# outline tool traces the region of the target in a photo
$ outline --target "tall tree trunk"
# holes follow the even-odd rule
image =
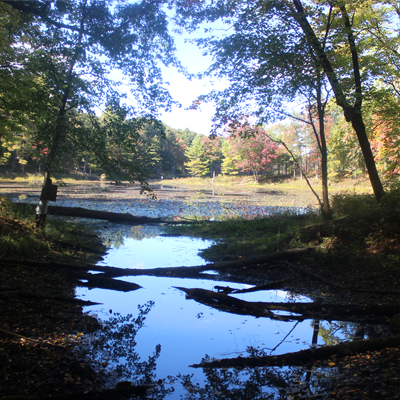
[[[343,109],[344,115],[347,121],[351,122],[361,147],[374,193],[377,201],[381,200],[384,194],[384,190],[378,174],[368,138],[366,132],[362,116],[362,105],[363,97],[361,76],[356,43],[352,28],[351,21],[347,13],[346,6],[344,1],[338,2],[338,7],[342,16],[343,23],[347,36],[347,40],[351,54],[352,69],[355,85],[355,95],[354,106],[350,104],[343,91],[342,85],[339,80],[335,71],[320,41],[307,19],[301,0],[292,0],[294,7],[294,16],[303,31],[310,46],[314,51],[319,60],[330,83],[336,99],[337,104]],[[335,7],[332,4],[331,8]]]
[[[384,194],[384,190],[377,170],[374,158],[367,135],[365,125],[362,116],[361,112],[353,112],[351,120],[352,126],[357,135],[358,140],[361,148],[367,169],[369,176],[370,181],[376,198],[379,202],[381,200]]]

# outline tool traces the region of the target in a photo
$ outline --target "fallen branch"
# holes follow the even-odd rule
[[[252,287],[253,288],[243,289],[233,290],[232,293],[237,294],[242,293],[246,293],[258,291],[269,290],[276,289],[280,289],[284,286],[282,285],[285,284],[296,278],[294,277],[278,280],[276,280],[265,284]]]
[[[389,305],[372,305],[366,306],[334,304],[314,303],[287,303],[265,302],[252,302],[244,301],[220,292],[218,293],[208,290],[197,288],[188,289],[188,288],[177,287],[177,289],[184,291],[188,297],[201,303],[223,311],[241,315],[251,315],[257,317],[266,317],[277,320],[294,320],[301,321],[305,319],[329,320],[353,321],[362,319],[364,323],[388,323],[390,318],[400,313],[400,306],[388,304]],[[284,311],[293,313],[298,315],[277,315],[271,311]]]
[[[118,280],[110,278],[97,274],[96,275],[79,273],[77,277],[80,279],[87,280],[87,282],[80,280],[78,281],[77,286],[92,288],[108,289],[125,292],[132,291],[139,289],[141,286],[135,283]]]
[[[220,308],[220,306],[228,307],[228,310],[223,310],[233,312],[236,314],[245,315],[253,315],[257,317],[266,317],[268,316],[273,317],[272,313],[265,309],[256,302],[247,302],[227,295],[223,293],[218,293],[211,291],[197,288],[191,289],[180,287],[175,287],[178,289],[185,292],[189,298],[193,298],[197,301],[210,305],[216,308]]]
[[[400,335],[383,338],[376,338],[343,343],[333,346],[328,346],[320,348],[314,348],[280,355],[272,356],[245,358],[239,357],[231,359],[223,359],[191,365],[191,367],[198,368],[238,368],[272,366],[297,366],[306,365],[321,360],[326,360],[335,357],[344,357],[368,351],[377,351],[389,347],[395,347],[400,346]]]
[[[245,267],[252,267],[260,265],[264,268],[266,263],[284,259],[290,259],[299,257],[314,250],[311,246],[310,248],[292,249],[251,258],[232,261],[212,263],[200,266],[181,267],[142,269],[127,269],[105,266],[101,266],[88,264],[84,265],[66,264],[62,263],[50,262],[45,263],[36,261],[16,260],[2,260],[6,263],[13,264],[22,264],[27,266],[50,267],[56,267],[74,270],[95,271],[104,272],[101,276],[108,277],[134,276],[145,275],[150,276],[191,278],[196,277],[207,278],[206,271],[222,271],[228,269],[237,269]],[[208,277],[215,280],[217,276],[213,275]]]

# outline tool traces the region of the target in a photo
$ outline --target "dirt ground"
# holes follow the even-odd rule
[[[0,330],[0,397],[19,396],[31,397],[70,393],[83,393],[103,388],[105,383],[103,376],[77,356],[74,343],[79,343],[80,338],[96,328],[96,321],[82,314],[82,307],[72,302],[64,302],[54,297],[61,294],[66,298],[73,299],[75,282],[65,272],[24,266],[23,262],[14,264],[2,263],[0,267],[0,312],[2,316]],[[359,303],[399,303],[399,296],[394,292],[399,289],[400,275],[396,269],[376,270],[360,265],[350,265],[344,260],[330,264],[306,260],[298,261],[308,272],[322,277],[326,282],[313,279],[311,275],[303,272],[296,276],[295,281],[288,284],[288,288],[300,294],[311,293],[316,301]],[[395,399],[400,397],[400,352],[398,348],[390,348],[329,361],[333,373],[321,383],[326,389],[322,394],[314,395],[306,390],[298,392],[293,398],[302,399],[320,398],[335,399]],[[159,199],[195,199],[228,198],[232,201],[239,201],[254,196],[271,205],[283,202],[286,197],[286,207],[292,200],[288,193],[251,194],[237,190],[213,196],[209,189],[174,189],[159,186],[154,188]],[[88,185],[83,183],[60,188],[59,197],[85,198],[114,201],[121,199],[140,197],[139,189],[112,185]],[[16,196],[38,196],[41,187],[37,184],[27,187],[23,184],[3,183],[0,187],[0,192]],[[282,278],[283,271],[281,267],[274,270],[250,269],[241,272],[252,275],[252,281],[257,284]],[[388,295],[368,294],[357,294],[335,289],[335,285],[346,287],[360,287],[395,291]],[[342,244],[348,245],[352,240],[347,227],[343,232]],[[304,196],[304,200],[297,198],[297,204],[306,204],[311,199]],[[289,279],[292,272],[289,268],[285,273]],[[365,226],[370,230],[370,224],[366,219]],[[357,233],[362,228],[358,220]],[[380,249],[367,248],[372,252]]]

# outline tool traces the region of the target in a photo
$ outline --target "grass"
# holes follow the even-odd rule
[[[30,183],[34,180],[43,180],[44,176],[43,174],[35,173],[17,174],[19,173],[9,173],[7,174],[0,174],[0,182],[9,182],[26,183]],[[80,173],[60,174],[56,173],[54,178],[53,176],[52,178],[56,184],[57,180],[65,182],[71,182],[69,183],[91,180],[99,181],[101,179],[95,175],[87,175]]]
[[[321,228],[323,224],[322,218],[314,211],[310,210],[301,216],[294,213],[281,213],[268,218],[260,218],[252,220],[233,218],[218,222],[199,222],[192,225],[174,228],[169,228],[183,234],[216,240],[215,244],[200,254],[210,261],[218,261],[229,258],[246,257],[270,253],[286,249],[308,246],[319,246],[321,250],[319,256],[323,258],[325,263],[329,256],[337,261],[347,260],[354,255],[354,262],[364,263],[367,256],[379,258],[381,265],[393,266],[400,257],[397,248],[398,238],[400,238],[400,220],[397,216],[397,210],[400,204],[400,190],[395,190],[388,193],[379,205],[372,194],[349,191],[339,191],[331,196],[331,202],[335,220],[331,224]],[[317,228],[308,228],[314,224]]]
[[[14,204],[8,199],[4,197],[0,197],[0,257],[6,258],[35,259],[51,258],[59,260],[62,259],[71,261],[82,256],[81,248],[85,248],[92,249],[96,252],[102,248],[101,242],[94,233],[90,231],[85,227],[69,223],[59,219],[48,217],[44,229],[37,230],[34,221],[34,215],[32,207],[18,204]]]
[[[310,190],[307,185],[305,179],[294,179],[290,178],[286,179],[265,182],[256,184],[251,176],[231,176],[217,175],[214,180],[214,185],[218,187],[235,187],[239,186],[250,187],[254,187],[264,189],[281,189]],[[357,192],[365,192],[370,193],[372,192],[370,182],[366,175],[355,180],[351,178],[343,179],[339,181],[331,181],[330,183],[329,190],[333,192],[343,191],[347,190]],[[168,180],[158,181],[155,183],[163,184],[167,184],[171,183],[175,186],[198,186],[203,187],[212,185],[212,179],[209,177],[198,178],[194,176],[189,178],[179,178]],[[322,181],[313,177],[309,180],[317,191],[321,190]]]
[[[210,261],[218,261],[225,258],[236,257],[250,257],[254,255],[262,255],[289,248],[293,248],[301,246],[299,242],[299,233],[301,228],[312,223],[321,222],[321,218],[315,213],[311,211],[302,215],[297,215],[293,213],[283,213],[267,218],[257,218],[250,220],[245,220],[238,218],[229,218],[224,221],[212,222],[204,221],[187,226],[183,226],[175,228],[169,228],[171,232],[179,232],[181,234],[217,240],[215,244],[209,248],[202,251],[200,255]]]

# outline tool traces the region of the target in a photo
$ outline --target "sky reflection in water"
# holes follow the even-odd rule
[[[156,303],[148,315],[144,327],[138,333],[136,350],[143,360],[152,354],[157,344],[161,344],[161,355],[157,362],[157,378],[162,379],[169,375],[186,374],[195,374],[195,379],[203,380],[203,374],[201,370],[189,368],[191,364],[199,363],[206,354],[215,358],[247,356],[246,346],[259,347],[268,352],[279,345],[273,354],[278,354],[308,348],[313,332],[311,321],[305,321],[299,324],[283,343],[279,344],[295,325],[295,322],[283,322],[249,316],[240,316],[219,311],[185,298],[185,294],[174,287],[201,288],[212,290],[215,285],[227,285],[237,288],[245,288],[247,285],[204,280],[139,276],[119,278],[142,285],[142,289],[127,293],[108,290],[77,288],[78,297],[104,304],[100,306],[86,307],[86,311],[90,311],[105,319],[110,315],[109,310],[123,314],[137,313],[137,306],[152,300]],[[198,251],[209,246],[211,241],[181,237],[158,237],[139,239],[124,238],[124,244],[116,248],[112,248],[100,264],[124,268],[145,268],[204,265],[204,260],[197,255]],[[238,298],[250,301],[288,301],[286,291],[269,291],[237,295]],[[184,393],[182,388],[175,388],[174,397]]]

